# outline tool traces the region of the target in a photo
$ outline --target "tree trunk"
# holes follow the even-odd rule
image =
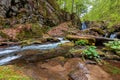
[[[71,13],[75,12],[73,11],[74,9],[74,0],[72,0],[72,4]]]

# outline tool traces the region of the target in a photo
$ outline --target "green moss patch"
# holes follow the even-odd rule
[[[24,40],[34,38],[39,38],[43,36],[41,35],[43,35],[45,30],[43,30],[45,29],[38,24],[39,23],[36,23],[32,24],[31,28],[28,30],[24,29],[19,33],[17,34],[17,38],[20,40]]]
[[[13,69],[15,68],[12,66],[0,66],[0,80],[32,80],[30,78],[25,75],[23,75],[21,71],[19,72]]]

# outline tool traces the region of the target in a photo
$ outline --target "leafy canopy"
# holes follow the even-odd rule
[[[120,21],[120,15],[119,17],[120,11],[120,0],[57,0],[57,1],[60,6],[60,8],[66,11],[71,13],[75,13],[79,16],[83,15],[83,14],[85,15],[81,18],[84,20],[93,21],[104,21],[102,20],[107,21],[109,22],[109,26],[111,26],[115,24],[118,24]]]

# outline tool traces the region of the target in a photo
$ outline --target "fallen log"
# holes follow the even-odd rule
[[[109,41],[114,41],[115,39],[108,38],[102,37],[97,37],[90,35],[83,36],[71,35],[67,35],[66,38],[70,40],[76,41],[77,40],[82,40],[80,39],[84,40],[88,40],[90,44],[93,43],[95,43],[95,45],[100,46],[104,44],[101,44]]]

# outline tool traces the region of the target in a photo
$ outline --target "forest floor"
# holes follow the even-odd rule
[[[0,79],[5,80],[10,80],[8,79],[12,78],[11,80],[15,77],[15,79],[19,80],[23,79],[21,80],[120,80],[120,62],[115,60],[109,60],[103,61],[103,64],[101,65],[98,64],[94,61],[85,59],[87,60],[83,61],[82,58],[75,57],[71,58],[66,58],[62,56],[59,56],[57,57],[43,61],[33,62],[29,62],[25,63],[25,64],[21,62],[22,63],[15,63],[15,65],[6,65],[1,67],[0,68],[0,72],[2,72],[4,73],[2,74],[0,74]],[[63,23],[58,26],[54,27],[47,32],[47,36],[58,37],[64,37],[69,34],[76,35],[84,35],[82,31],[81,31],[76,27],[72,26],[70,22],[65,22],[67,23]],[[23,77],[21,79],[21,76],[25,76]],[[4,70],[3,67],[4,67],[6,69]],[[6,71],[6,72],[3,72],[3,71],[3,70]],[[14,33],[15,32],[11,33],[14,34]],[[10,73],[12,74],[9,74]],[[13,75],[15,76],[12,76]]]

